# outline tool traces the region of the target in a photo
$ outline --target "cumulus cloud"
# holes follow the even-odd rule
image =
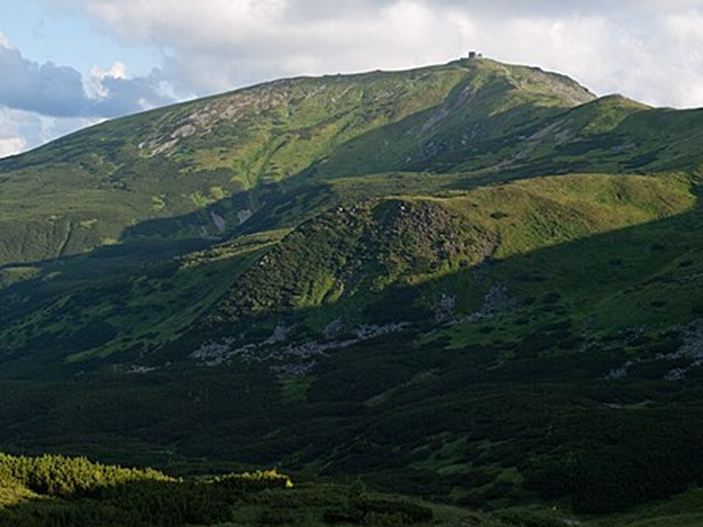
[[[41,65],[25,60],[18,51],[3,46],[0,50],[0,73],[4,81],[0,84],[0,104],[13,108],[38,112],[43,114],[59,116],[77,115],[84,111],[85,99],[81,75],[72,68],[56,66],[51,62]]]
[[[16,154],[35,144],[39,144],[43,142],[42,133],[42,125],[40,117],[31,113],[0,107],[0,158]]]
[[[0,85],[0,105],[14,109],[27,111],[53,117],[113,117],[146,109],[164,104],[172,100],[159,93],[160,73],[155,70],[150,76],[131,79],[126,78],[123,64],[118,64],[108,71],[96,70],[92,78],[86,80],[77,70],[68,66],[60,66],[50,62],[40,64],[27,59],[18,50],[11,47],[4,35],[0,40],[0,76],[4,80]],[[86,84],[94,86],[92,95],[86,89]]]
[[[330,2],[314,0],[199,0],[196,8],[190,0],[43,0],[55,8],[86,14],[101,28],[130,45],[150,45],[164,50],[164,77],[185,93],[206,94],[280,76],[358,71],[379,68],[401,68],[449,60],[475,47],[500,60],[538,64],[570,74],[599,93],[620,92],[648,103],[680,106],[703,105],[700,87],[703,82],[703,59],[700,52],[703,41],[703,0],[539,0],[528,2],[505,0],[345,0]],[[671,88],[671,78],[679,79],[676,88]]]
[[[146,77],[128,78],[126,66],[120,62],[105,70],[95,66],[87,76],[68,66],[60,66],[50,62],[41,64],[25,58],[18,49],[13,48],[5,35],[0,32],[0,138],[0,158],[15,154],[41,144],[82,127],[110,118],[141,111],[173,102],[173,98],[162,93],[163,77],[157,69]]]
[[[449,28],[455,37],[454,41],[445,39],[446,22],[432,7],[417,2],[402,0],[375,2],[365,0],[329,3],[306,0],[295,2],[287,0],[203,0],[194,10],[192,2],[155,0],[150,2],[97,0],[93,1],[53,0],[51,5],[78,9],[98,22],[102,30],[111,32],[125,43],[155,46],[166,51],[165,69],[168,78],[183,91],[201,94],[285,75],[319,73],[331,71],[357,71],[372,68],[399,68],[455,56],[461,49],[457,28]]]
[[[100,118],[87,118],[83,117],[61,118],[48,117],[32,112],[4,107],[0,106],[0,158],[16,154],[45,143],[57,137],[99,122]]]
[[[126,65],[119,61],[114,63],[110,69],[104,70],[98,65],[91,67],[90,76],[86,85],[91,96],[93,97],[104,98],[110,94],[102,81],[107,78],[124,79],[126,78]]]
[[[22,137],[0,137],[0,158],[9,156],[14,155],[20,152],[25,148],[26,144],[26,140]]]

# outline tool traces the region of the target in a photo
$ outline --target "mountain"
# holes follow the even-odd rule
[[[276,465],[334,479],[358,474],[377,488],[462,505],[497,508],[529,503],[559,503],[579,513],[612,513],[685,491],[701,481],[703,453],[699,440],[703,333],[703,228],[699,201],[703,162],[703,110],[654,109],[617,95],[599,98],[569,78],[537,69],[475,58],[410,71],[283,80],[104,123],[0,163],[0,390],[0,448],[20,453],[50,450],[146,464],[216,467],[224,461]]]
[[[593,98],[589,92],[567,79],[528,68],[508,67],[487,61],[459,62],[450,65],[397,73],[375,73],[346,77],[302,78],[276,82],[115,121],[85,130],[38,150],[3,162],[3,208],[7,211],[0,257],[4,263],[27,262],[76,254],[103,245],[137,237],[214,237],[233,229],[262,207],[261,187],[288,179],[305,179],[323,159],[330,167],[320,171],[337,177],[400,169],[426,169],[430,151],[454,151],[473,134],[484,140],[501,138],[509,131],[524,129],[536,120]],[[196,217],[150,229],[139,225],[146,221],[196,213]],[[217,218],[202,210],[228,198]],[[377,148],[378,133],[394,143],[393,148]]]

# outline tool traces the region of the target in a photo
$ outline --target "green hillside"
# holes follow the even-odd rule
[[[465,60],[411,71],[282,80],[105,123],[0,163],[0,450],[26,454],[53,452],[176,470],[185,475],[219,473],[226,469],[277,466],[312,482],[299,496],[303,511],[284,510],[282,524],[324,525],[324,513],[357,477],[374,491],[423,497],[441,525],[532,526],[576,525],[697,526],[703,457],[700,378],[703,374],[703,222],[701,211],[703,112],[650,108],[620,96],[598,98],[568,78],[536,69],[484,60]],[[0,488],[0,501],[19,500],[38,518],[53,506],[24,483]],[[257,523],[269,505],[247,497],[240,526]],[[185,477],[183,499],[209,492]],[[104,507],[123,506],[122,498],[108,493]]]
[[[346,173],[364,174],[412,164],[403,160],[411,153],[438,140],[454,140],[467,121],[486,128],[485,139],[502,137],[508,128],[516,130],[594,97],[570,80],[523,67],[508,67],[487,61],[463,62],[400,73],[373,73],[348,77],[302,78],[271,83],[110,122],[77,133],[28,154],[0,162],[2,178],[3,239],[0,248],[0,263],[18,263],[67,256],[135,237],[218,238],[246,220],[270,198],[262,187],[302,174],[335,153],[344,157],[331,164],[344,163],[342,173],[330,167],[336,177]],[[164,228],[140,226],[145,220],[175,217],[194,212],[194,217],[163,224]],[[382,134],[393,148],[376,149],[377,134]],[[408,136],[398,145],[398,133]],[[375,155],[366,155],[370,145]]]

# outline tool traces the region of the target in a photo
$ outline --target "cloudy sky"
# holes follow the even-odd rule
[[[534,64],[570,75],[599,94],[618,92],[650,104],[684,108],[703,106],[703,0],[178,0],[1,0],[0,5],[0,157],[20,152],[89,124],[177,101],[201,96],[283,76],[406,68],[452,60],[474,48],[501,61]]]

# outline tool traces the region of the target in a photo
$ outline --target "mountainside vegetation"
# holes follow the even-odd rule
[[[31,153],[2,162],[3,237],[0,252],[1,263],[29,262],[81,253],[89,249],[136,237],[197,238],[219,237],[245,221],[266,202],[267,195],[260,187],[315,170],[317,163],[324,160],[333,176],[366,174],[413,165],[406,156],[441,141],[456,141],[468,118],[483,141],[498,139],[528,114],[531,122],[594,97],[571,80],[532,69],[466,61],[443,66],[398,73],[374,73],[349,77],[301,78],[262,85],[225,95],[114,121],[77,133]],[[196,213],[189,219],[130,229],[147,220],[172,217]],[[381,133],[391,147],[378,148],[373,135]],[[402,147],[396,136],[404,135]],[[341,163],[345,170],[334,168]]]
[[[0,163],[0,450],[28,455],[52,452],[155,467],[165,471],[123,471],[79,460],[0,456],[0,525],[90,525],[96,514],[111,518],[105,525],[262,525],[393,525],[410,524],[516,526],[568,525],[699,526],[701,518],[703,395],[703,218],[700,199],[703,180],[703,110],[654,109],[617,95],[599,98],[565,76],[479,58],[409,71],[283,80],[104,123]],[[309,480],[309,486],[232,494],[211,475],[275,465]],[[377,492],[423,497],[425,504],[378,495],[361,507],[350,507],[347,496],[357,480]],[[178,520],[157,507],[178,502]]]

